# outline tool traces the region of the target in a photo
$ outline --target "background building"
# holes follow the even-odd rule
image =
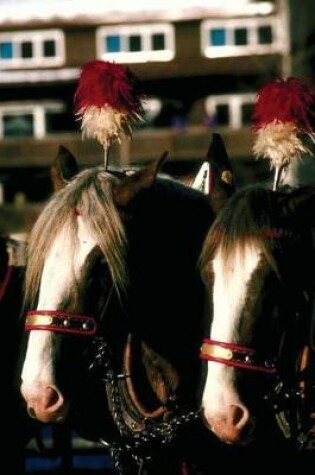
[[[257,90],[262,84],[277,77],[298,74],[313,75],[315,66],[313,15],[309,14],[311,0],[238,1],[220,0],[173,0],[153,2],[58,0],[37,1],[33,0],[1,0],[0,5],[0,165],[1,199],[5,204],[0,226],[5,228],[14,206],[16,227],[31,223],[40,203],[51,194],[49,168],[60,144],[67,146],[79,159],[82,167],[102,162],[102,151],[97,141],[81,139],[80,126],[73,115],[73,98],[81,66],[95,57],[128,65],[139,77],[147,95],[145,123],[133,134],[133,139],[113,146],[110,156],[111,165],[138,165],[156,158],[166,149],[171,157],[164,170],[178,176],[193,172],[204,158],[213,131],[221,133],[233,162],[239,184],[268,177],[268,164],[252,159],[251,113]]]

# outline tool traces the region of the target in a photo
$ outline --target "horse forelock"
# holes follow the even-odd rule
[[[114,204],[112,191],[113,185],[118,179],[101,168],[93,168],[82,172],[52,197],[42,211],[30,234],[27,253],[27,263],[25,283],[25,300],[28,305],[34,305],[37,298],[44,265],[47,257],[57,236],[62,230],[66,230],[73,256],[78,243],[77,232],[78,228],[76,211],[78,210],[87,228],[104,256],[110,271],[113,282],[118,291],[125,288],[127,281],[127,275],[125,263],[126,241],[125,230],[119,212]]]
[[[220,253],[222,261],[227,269],[236,252],[241,256],[249,248],[256,249],[257,252],[261,254],[276,272],[277,268],[272,252],[273,241],[265,231],[277,227],[272,209],[273,205],[271,192],[260,185],[256,185],[242,189],[235,194],[229,201],[226,206],[217,217],[209,231],[203,245],[200,260],[201,272],[205,280],[212,271],[212,262],[216,255]]]

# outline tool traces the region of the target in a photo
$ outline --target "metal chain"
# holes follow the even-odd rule
[[[303,394],[301,393],[296,380],[295,384],[287,385],[282,379],[278,378],[272,391],[265,395],[265,399],[271,406],[273,410],[279,427],[285,438],[296,442],[298,450],[302,450],[306,447],[310,437],[312,436],[312,422],[310,414],[311,408],[306,405]],[[314,394],[315,387],[313,383],[310,391]]]
[[[110,351],[106,342],[103,338],[95,338],[94,345],[96,350],[94,360],[88,369],[99,376],[106,383],[107,396],[110,403],[111,414],[120,434],[121,438],[119,442],[109,443],[101,439],[101,441],[109,450],[113,459],[114,469],[119,475],[123,475],[126,462],[126,457],[133,460],[139,468],[138,474],[140,474],[145,464],[152,460],[152,454],[156,448],[170,444],[176,437],[182,428],[199,419],[200,415],[200,410],[192,410],[182,411],[173,416],[166,421],[158,422],[154,422],[148,419],[144,419],[145,427],[141,432],[133,432],[126,424],[123,415],[119,385],[119,381],[131,376],[124,374],[119,374],[114,371],[111,364],[111,356]]]

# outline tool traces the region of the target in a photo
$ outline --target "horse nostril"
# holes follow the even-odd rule
[[[242,407],[238,406],[231,406],[232,411],[232,419],[231,417],[232,423],[235,427],[236,426],[240,423],[245,415],[245,412]]]
[[[36,414],[33,408],[29,407],[27,409],[28,414],[32,419],[36,419]]]
[[[45,388],[45,403],[46,407],[50,407],[62,402],[62,399],[58,391],[52,387],[50,386],[49,386]]]

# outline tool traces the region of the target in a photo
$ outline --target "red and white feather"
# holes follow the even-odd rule
[[[83,137],[95,138],[101,143],[104,148],[108,148],[116,140],[120,141],[123,135],[130,137],[134,128],[142,119],[143,110],[142,101],[143,97],[140,91],[138,78],[132,73],[130,69],[122,65],[105,61],[98,60],[94,60],[85,64],[82,68],[75,96],[75,112],[81,121],[81,125]]]
[[[253,148],[254,156],[270,159],[272,168],[278,168],[289,163],[293,159],[298,158],[304,153],[312,153],[304,143],[305,133],[315,142],[314,124],[315,126],[315,97],[311,88],[304,83],[298,78],[292,77],[286,79],[279,79],[268,84],[262,87],[258,93],[253,115],[253,130],[256,135]]]

